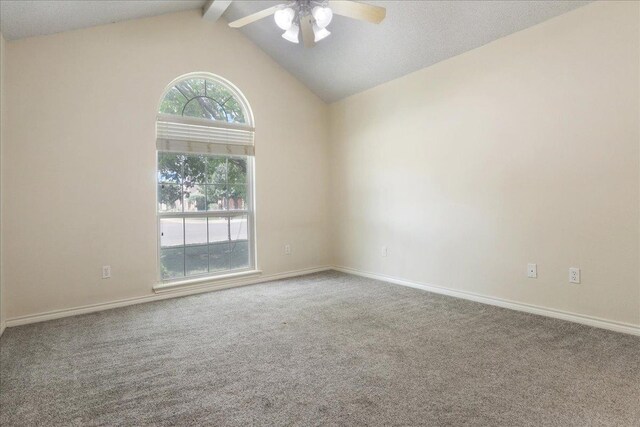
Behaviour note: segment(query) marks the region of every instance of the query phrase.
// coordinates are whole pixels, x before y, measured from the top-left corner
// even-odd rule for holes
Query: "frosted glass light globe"
[[[314,37],[314,41],[317,42],[327,37],[332,33],[325,28],[321,28],[316,24],[314,24],[313,27]]]
[[[282,36],[284,39],[296,44],[299,43],[299,26],[295,23],[290,26],[290,27]]]
[[[289,30],[293,24],[293,20],[295,16],[295,11],[291,8],[278,9],[274,14],[274,19],[278,27],[284,30]]]
[[[316,25],[320,28],[324,28],[329,25],[333,17],[333,13],[331,9],[327,7],[316,6],[312,10],[312,15],[315,20]]]

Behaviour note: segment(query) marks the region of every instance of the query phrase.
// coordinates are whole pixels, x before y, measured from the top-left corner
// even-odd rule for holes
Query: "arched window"
[[[251,124],[250,116],[247,105],[239,91],[224,80],[216,76],[204,74],[198,74],[184,77],[172,83],[163,98],[158,113],[169,115],[200,118],[208,120],[242,124]]]
[[[159,274],[162,281],[173,281],[255,270],[253,197],[254,137],[253,116],[246,100],[239,90],[226,80],[212,74],[198,73],[183,76],[173,81],[166,89],[161,100],[156,123],[157,139],[157,205],[159,232]]]

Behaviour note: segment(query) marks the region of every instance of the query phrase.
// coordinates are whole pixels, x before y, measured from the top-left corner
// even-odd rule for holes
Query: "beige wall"
[[[3,165],[4,276],[7,284],[8,318],[151,294],[156,278],[155,164],[155,117],[159,99],[166,85],[177,76],[194,71],[212,72],[230,80],[244,92],[252,107],[256,122],[257,229],[258,267],[270,274],[326,265],[328,251],[326,203],[328,183],[327,106],[242,35],[221,22],[213,24],[202,19],[200,10],[52,35],[8,42],[7,102],[12,111],[3,156],[11,160]],[[112,279],[101,280],[101,265],[112,265]],[[290,243],[294,252],[288,256],[283,254],[283,244]]]
[[[332,174],[334,263],[339,266],[632,324],[640,325],[639,233],[640,211],[639,80],[639,4],[635,2],[607,2],[592,4],[464,54],[333,104],[330,109]],[[582,268],[582,284],[568,284],[568,267]],[[538,279],[526,279],[526,264],[538,263]],[[381,257],[381,246],[388,246],[388,257]]]
[[[3,242],[2,211],[3,197],[4,193],[2,189],[3,182],[1,178],[2,176],[2,164],[4,161],[3,149],[5,136],[6,110],[5,87],[5,72],[6,68],[5,53],[5,39],[0,32],[0,335],[4,329],[6,317],[4,290],[4,285],[2,263],[2,248]]]

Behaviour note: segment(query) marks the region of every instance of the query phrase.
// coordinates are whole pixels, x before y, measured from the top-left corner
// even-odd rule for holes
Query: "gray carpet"
[[[158,302],[8,329],[0,340],[0,425],[336,425],[631,426],[640,426],[640,338],[479,304],[334,272]]]

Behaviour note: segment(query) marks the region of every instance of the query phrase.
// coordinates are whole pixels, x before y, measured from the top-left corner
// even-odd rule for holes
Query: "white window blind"
[[[156,126],[157,132],[157,150],[167,152],[192,153],[253,156],[255,152],[254,147],[254,127],[247,125],[187,117],[178,117],[170,115],[159,114]]]

